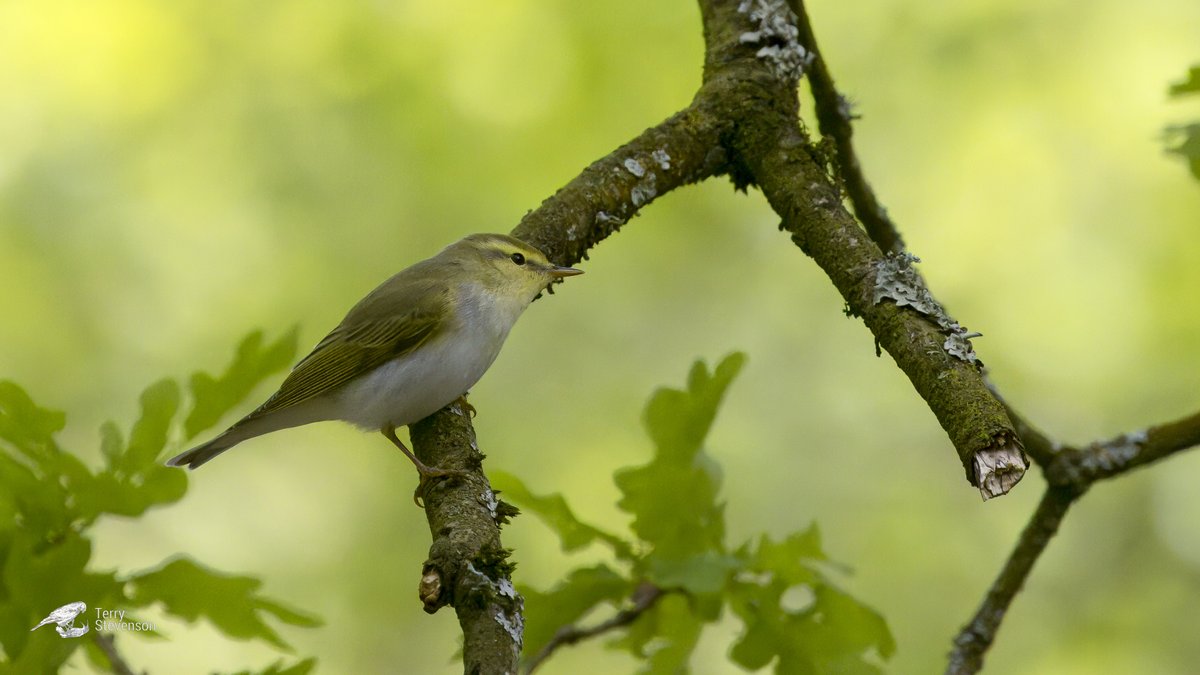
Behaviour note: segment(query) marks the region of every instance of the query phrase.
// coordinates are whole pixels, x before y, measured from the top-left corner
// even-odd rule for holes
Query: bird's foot
[[[469,476],[467,471],[452,469],[443,469],[426,465],[418,462],[414,462],[420,478],[418,485],[413,494],[414,503],[420,508],[425,508],[423,502],[429,489],[440,479],[461,479]]]
[[[464,394],[454,401],[454,404],[457,404],[461,410],[467,413],[473,419],[477,413],[476,409],[467,401],[466,394]]]

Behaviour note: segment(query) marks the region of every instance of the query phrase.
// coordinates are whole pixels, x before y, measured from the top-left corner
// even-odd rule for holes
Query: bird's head
[[[446,248],[445,254],[462,269],[462,273],[489,293],[501,299],[527,304],[555,280],[584,273],[578,269],[555,265],[538,249],[516,238],[501,234],[473,234]]]

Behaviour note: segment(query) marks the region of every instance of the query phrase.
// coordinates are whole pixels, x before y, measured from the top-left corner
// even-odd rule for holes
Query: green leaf
[[[323,621],[317,616],[305,613],[272,600],[260,597],[257,602],[259,608],[273,615],[282,622],[291,625],[300,627],[315,628],[323,625]]]
[[[156,602],[162,603],[166,612],[190,622],[203,617],[225,634],[240,639],[260,639],[286,651],[291,649],[275,631],[264,622],[263,615],[267,614],[284,623],[308,627],[320,625],[319,619],[282,606],[257,594],[262,582],[252,577],[229,575],[212,570],[182,557],[172,561],[159,569],[136,575],[130,579],[133,602],[141,606]]]
[[[883,617],[879,613],[860,602],[848,594],[828,584],[818,586],[815,592],[816,598],[813,614],[821,619],[819,624],[821,637],[818,641],[830,662],[838,662],[849,656],[857,656],[871,649],[875,649],[882,658],[889,658],[895,653],[895,643]]]
[[[0,622],[0,643],[9,657],[16,657],[29,645],[35,647],[40,637],[29,629],[51,611],[70,602],[83,601],[90,607],[119,605],[124,585],[111,573],[95,573],[85,571],[92,552],[91,542],[75,533],[67,533],[51,543],[25,533],[20,533],[8,541],[9,545],[0,558],[3,562]],[[54,640],[62,641],[51,629],[43,628]]]
[[[154,464],[146,467],[131,479],[111,471],[103,472],[87,483],[79,485],[75,492],[75,498],[82,514],[91,517],[106,513],[128,517],[137,517],[153,506],[176,502],[185,495],[188,483],[187,474],[174,468]]]
[[[719,469],[707,462],[697,466],[677,466],[655,458],[650,464],[617,472],[614,479],[624,496],[618,503],[619,508],[633,514],[634,518],[631,528],[640,539],[653,545],[653,554],[669,558],[678,558],[711,549],[721,549],[724,537],[723,507],[715,503],[720,482]]]
[[[21,387],[11,381],[4,380],[0,382],[0,438],[4,439],[32,459],[37,459],[54,447],[53,436],[65,427],[65,413],[39,407]]]
[[[619,537],[578,520],[560,494],[556,493],[542,496],[534,495],[520,479],[514,475],[503,471],[492,471],[489,476],[498,493],[503,491],[505,499],[510,500],[525,510],[535,514],[560,537],[562,548],[566,553],[583,548],[596,541],[606,543],[620,559],[632,560],[634,556],[631,545]]]
[[[746,626],[730,652],[730,659],[748,669],[756,670],[777,659],[775,671],[782,674],[801,673],[809,674],[880,673],[877,659],[887,659],[894,653],[895,643],[882,616],[843,592],[823,582],[810,586],[814,599],[812,605],[800,611],[788,611],[782,605],[782,598],[789,585],[779,578],[769,578],[764,582],[742,581],[730,587],[730,606]]]
[[[647,663],[639,672],[644,673],[686,673],[686,667],[697,644],[704,624],[692,611],[687,598],[676,593],[665,596],[634,622],[625,636],[611,643],[610,647],[628,650]]]
[[[33,633],[20,653],[9,655],[15,657],[9,662],[0,661],[0,675],[27,675],[31,673],[58,673],[79,645],[79,641],[62,639],[52,630],[46,630],[42,633]],[[10,648],[6,642],[5,649]]]
[[[0,453],[0,514],[5,517],[0,523],[0,529],[14,528],[19,518],[22,528],[30,532],[38,533],[50,540],[68,529],[74,515],[67,503],[69,496],[57,476],[47,476],[8,454]]]
[[[740,566],[741,562],[737,557],[712,551],[706,551],[702,553],[678,559],[671,559],[655,556],[649,560],[648,573],[651,581],[662,589],[682,589],[693,595],[700,595],[718,593],[724,588],[732,572]]]
[[[762,536],[751,566],[755,571],[766,572],[776,575],[790,586],[798,584],[810,584],[818,580],[820,576],[804,561],[828,561],[827,557],[822,550],[819,530],[815,522],[805,532],[793,533],[781,542],[776,543],[767,535]]]
[[[542,592],[524,586],[519,589],[525,600],[525,612],[524,652],[529,657],[536,655],[561,627],[573,624],[603,602],[615,604],[630,596],[634,588],[634,583],[622,577],[605,565],[598,565],[593,567],[576,569],[550,591]]]
[[[167,441],[171,423],[180,405],[180,391],[178,385],[169,378],[158,381],[147,388],[140,397],[141,415],[131,430],[128,448],[120,458],[117,466],[126,475],[141,473],[149,466],[155,464]]]
[[[661,388],[652,397],[644,413],[644,423],[656,447],[655,456],[649,464],[619,471],[614,478],[623,495],[617,506],[634,516],[632,528],[639,538],[653,545],[653,555],[676,560],[709,550],[723,550],[724,528],[723,506],[716,503],[721,480],[721,468],[700,449],[726,390],[745,362],[744,354],[735,353],[726,357],[710,375],[702,361],[696,361],[689,375],[687,391]]]
[[[745,354],[733,353],[724,358],[710,376],[703,361],[696,361],[690,371],[686,391],[662,388],[654,393],[643,415],[643,421],[660,455],[685,463],[698,452],[710,429],[721,401],[729,385],[745,363]]]
[[[122,453],[125,446],[122,434],[118,426],[113,421],[107,421],[101,425],[100,431],[101,437],[101,454],[106,460],[109,466],[114,465]]]
[[[233,360],[219,378],[204,372],[195,372],[189,381],[194,403],[184,425],[186,438],[190,439],[214,425],[230,410],[243,400],[267,377],[287,367],[292,361],[296,352],[298,331],[294,328],[273,343],[264,345],[262,331],[256,331],[245,337],[238,347]]]
[[[317,662],[316,658],[310,658],[297,662],[287,667],[282,660],[274,662],[266,668],[260,671],[254,671],[246,670],[235,673],[232,675],[308,675],[315,667]]]
[[[108,422],[101,426],[101,454],[105,458],[107,469],[94,476],[82,476],[71,485],[74,501],[79,507],[80,516],[87,522],[104,513],[132,517],[140,516],[151,506],[179,501],[187,491],[186,473],[166,467],[157,461],[169,439],[172,423],[180,404],[180,389],[172,379],[163,379],[146,388],[140,397],[141,415],[132,427],[128,443],[122,451],[122,436],[115,424]]]
[[[764,535],[752,551],[748,545],[740,547],[736,555],[745,562],[744,573],[738,575],[728,589],[730,607],[744,622],[744,631],[730,651],[730,659],[748,669],[756,670],[776,660],[775,672],[783,674],[862,673],[881,673],[876,660],[890,658],[896,646],[882,616],[830,584],[813,564],[829,560],[822,549],[819,530],[814,522],[806,531],[791,534],[779,543]],[[797,587],[808,589],[813,603],[801,609],[787,609],[782,599],[788,590]]]
[[[31,632],[30,627],[55,608],[79,600],[91,607],[133,607],[161,603],[167,612],[193,622],[202,616],[231,637],[261,639],[283,650],[288,647],[266,622],[270,620],[304,627],[319,625],[319,620],[258,594],[258,579],[222,574],[185,560],[175,560],[158,569],[124,578],[113,572],[89,572],[92,550],[90,526],[101,513],[138,517],[150,506],[179,500],[187,490],[187,473],[162,466],[157,460],[170,439],[180,403],[180,388],[168,378],[149,386],[140,397],[141,413],[125,442],[117,425],[109,421],[100,428],[100,451],[106,469],[96,474],[73,454],[59,450],[53,436],[65,426],[64,414],[38,407],[22,389],[9,381],[0,384],[0,673],[57,672],[75,649],[89,641],[64,640],[51,629]],[[250,387],[247,372],[266,373],[286,363],[294,349],[294,335],[265,349],[252,340],[244,342],[231,372],[208,388],[220,396]],[[314,659],[287,664],[278,661],[263,673],[302,675],[314,669]],[[108,665],[93,647],[87,656],[104,669]]]
[[[1169,94],[1173,97],[1181,97],[1187,95],[1200,93],[1200,64],[1191,68],[1186,80],[1172,85],[1169,90]]]
[[[1200,179],[1200,122],[1187,125],[1171,127],[1167,129],[1168,142],[1176,143],[1168,148],[1168,152],[1182,156],[1188,163],[1190,171],[1195,178]]]

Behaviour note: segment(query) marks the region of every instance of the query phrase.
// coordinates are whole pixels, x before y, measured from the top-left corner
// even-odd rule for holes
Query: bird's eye
[[[526,259],[522,253],[516,252],[511,255],[510,257],[513,262],[518,265],[523,265],[526,263]]]

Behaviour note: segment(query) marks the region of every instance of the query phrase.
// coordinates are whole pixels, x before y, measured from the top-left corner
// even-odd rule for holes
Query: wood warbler
[[[194,469],[241,442],[270,432],[326,420],[343,420],[365,430],[379,431],[412,461],[422,477],[415,496],[422,495],[430,478],[458,473],[424,465],[397,437],[394,430],[429,416],[467,392],[492,364],[514,323],[536,296],[555,280],[583,273],[578,269],[553,265],[538,248],[503,234],[473,234],[449,246],[436,255],[399,272],[361,299],[334,330],[297,364],[278,389],[266,402],[210,441],[170,459],[166,464]]]

